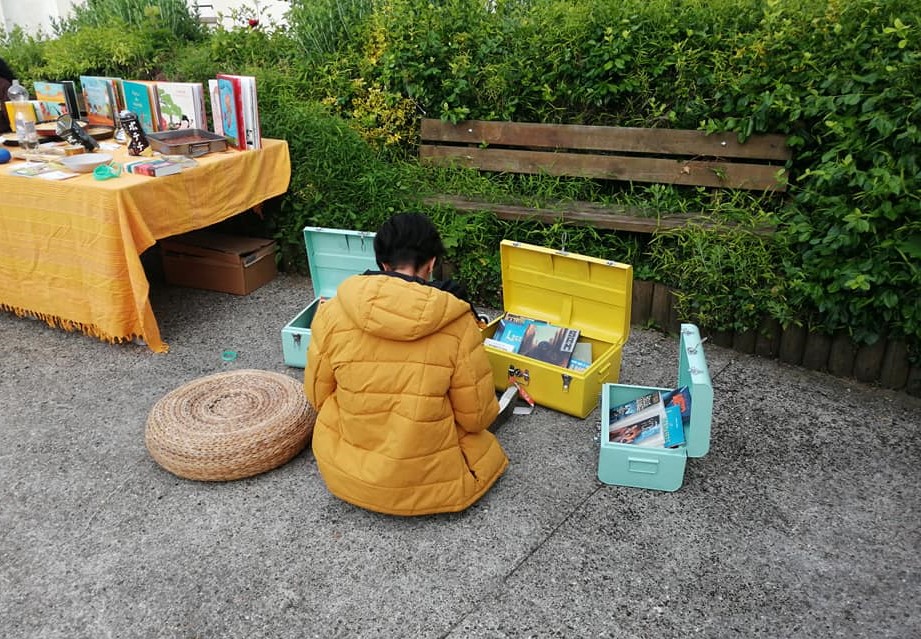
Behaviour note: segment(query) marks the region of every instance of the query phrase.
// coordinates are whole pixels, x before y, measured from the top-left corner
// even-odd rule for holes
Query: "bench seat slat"
[[[786,187],[785,176],[778,182],[777,173],[785,174],[783,167],[766,165],[728,162],[606,155],[591,155],[576,153],[535,151],[482,147],[458,147],[438,145],[420,146],[420,159],[437,165],[466,167],[489,171],[607,179],[648,183],[735,188],[762,191],[784,191]]]
[[[536,208],[521,205],[488,203],[459,196],[438,195],[422,198],[425,204],[431,206],[447,206],[461,212],[472,212],[489,211],[499,218],[507,220],[536,220],[550,225],[564,219],[568,223],[606,229],[642,233],[652,233],[663,230],[681,227],[692,221],[703,226],[712,225],[698,213],[682,213],[666,214],[655,217],[643,216],[638,209],[630,207],[605,207],[596,203],[575,201],[566,203],[558,209]],[[756,234],[769,234],[773,229],[769,227],[753,229]]]
[[[508,122],[468,121],[455,124],[434,119],[423,119],[421,134],[423,143],[447,143],[498,146],[526,147],[561,150],[572,149],[604,152],[639,153],[688,157],[709,157],[780,161],[785,162],[791,158],[791,151],[787,145],[785,135],[761,134],[754,136],[740,144],[735,133],[707,133],[702,131],[688,130]]]

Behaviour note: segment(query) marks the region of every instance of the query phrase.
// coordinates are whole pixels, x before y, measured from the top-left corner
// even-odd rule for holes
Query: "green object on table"
[[[114,162],[108,164],[104,164],[96,167],[93,171],[94,178],[97,180],[105,180],[118,177],[122,174],[122,165]]]

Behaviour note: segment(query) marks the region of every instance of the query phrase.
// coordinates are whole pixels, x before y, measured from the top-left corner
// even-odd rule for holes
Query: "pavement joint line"
[[[711,381],[716,379],[724,372],[728,369],[737,363],[734,361],[729,361],[717,372],[711,376]]]
[[[473,606],[456,621],[444,634],[440,635],[440,639],[444,639],[450,635],[487,599],[495,599],[494,595],[502,592],[502,588],[507,582],[518,570],[526,562],[552,538],[561,527],[571,519],[574,514],[578,511],[593,497],[604,488],[604,485],[598,485],[581,500],[535,545],[504,575],[496,586],[479,598]]]

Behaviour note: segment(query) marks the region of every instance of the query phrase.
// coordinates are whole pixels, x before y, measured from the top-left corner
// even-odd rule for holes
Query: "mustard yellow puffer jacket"
[[[321,305],[313,319],[305,381],[306,396],[319,411],[311,443],[318,467],[329,490],[341,499],[370,510],[397,515],[417,515],[464,510],[480,498],[505,471],[509,461],[494,435],[485,430],[499,413],[490,368],[479,331],[469,305],[448,292],[392,274],[367,274],[350,277],[340,285],[336,297]]]

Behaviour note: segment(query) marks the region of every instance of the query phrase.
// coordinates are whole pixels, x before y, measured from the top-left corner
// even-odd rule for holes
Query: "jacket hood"
[[[466,314],[472,313],[470,305],[452,294],[428,285],[419,280],[388,273],[368,273],[350,277],[341,283],[336,295],[343,310],[362,331],[387,339],[398,341],[413,341],[432,334]]]

